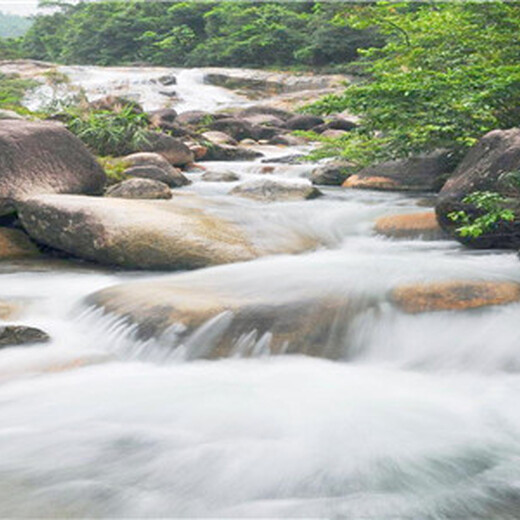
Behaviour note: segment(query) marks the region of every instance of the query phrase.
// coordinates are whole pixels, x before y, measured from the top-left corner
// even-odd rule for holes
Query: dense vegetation
[[[172,66],[325,66],[347,63],[357,57],[357,49],[379,44],[380,40],[373,31],[331,23],[334,16],[345,8],[343,3],[297,2],[293,3],[273,2],[256,3],[239,1],[213,2],[146,2],[133,0],[95,3],[82,2],[76,5],[60,2],[61,7],[58,12],[38,16],[22,43],[25,56],[37,59],[68,63],[110,65],[141,62]]]
[[[342,140],[327,140],[324,153],[341,154],[361,164],[384,158],[397,157],[444,147],[461,152],[490,129],[520,126],[520,3],[486,3],[382,4],[345,9],[335,20],[359,28],[375,27],[387,38],[384,47],[364,50],[359,65],[366,79],[346,89],[343,95],[327,97],[308,109],[313,112],[324,113],[348,110],[364,117],[361,129]]]

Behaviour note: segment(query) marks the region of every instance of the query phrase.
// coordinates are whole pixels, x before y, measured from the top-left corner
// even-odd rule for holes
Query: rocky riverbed
[[[122,71],[70,67],[71,83],[92,93],[91,103],[115,94],[133,97],[161,125],[177,125],[188,132],[124,159],[129,178],[110,193],[104,171],[87,149],[56,123],[0,120],[0,207],[3,213],[0,234],[0,338],[21,336],[25,328],[28,345],[2,344],[0,351],[0,408],[2,415],[0,454],[0,517],[223,517],[230,518],[312,516],[336,518],[516,518],[520,418],[515,401],[520,387],[517,318],[520,307],[520,272],[515,250],[469,250],[454,239],[450,226],[439,227],[434,211],[440,187],[442,205],[459,200],[465,188],[459,180],[466,170],[473,179],[499,162],[503,143],[509,158],[516,147],[515,132],[491,137],[498,144],[456,165],[447,151],[352,172],[346,164],[313,164],[300,160],[313,144],[290,141],[292,111],[283,92],[251,100],[235,82],[232,90],[202,82],[201,71],[130,69]],[[192,119],[227,111],[227,123],[202,130]],[[233,140],[214,144],[236,155],[208,156],[208,139]],[[159,78],[177,90],[178,99],[155,92]],[[312,129],[338,120],[356,123],[343,113],[327,121],[305,121]],[[277,129],[273,137],[243,136],[257,127]],[[17,64],[19,72],[30,74],[46,65]],[[125,86],[113,93],[115,77]],[[269,141],[287,134],[284,144]]]

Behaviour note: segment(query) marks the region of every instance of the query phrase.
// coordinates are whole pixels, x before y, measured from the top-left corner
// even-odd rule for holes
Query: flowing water
[[[452,241],[390,240],[373,233],[373,220],[382,215],[417,211],[421,200],[407,195],[326,188],[324,197],[313,201],[263,204],[227,195],[235,183],[206,183],[193,174],[194,185],[181,189],[211,200],[213,211],[240,224],[257,243],[274,252],[259,260],[183,273],[122,273],[80,265],[19,263],[0,266],[1,298],[26,302],[20,322],[42,327],[54,337],[50,346],[4,349],[0,356],[0,517],[168,518],[172,517],[404,519],[520,519],[520,337],[518,304],[464,312],[444,312],[408,315],[389,305],[387,291],[404,282],[439,280],[520,280],[520,265],[514,253],[467,251]],[[186,360],[182,345],[165,346],[153,341],[140,342],[119,322],[86,308],[83,301],[89,293],[123,282],[159,280],[173,275],[193,289],[229,290],[244,297],[260,297],[282,302],[332,294],[372,302],[353,316],[345,333],[332,338],[339,353],[334,360],[296,355],[269,355],[268,345],[246,359],[239,354],[218,361]],[[214,107],[243,103],[233,93],[200,84],[199,72],[184,71],[178,77],[185,107]],[[245,180],[263,177],[261,163],[213,163],[210,169],[235,171]],[[276,164],[272,177],[289,182],[303,182],[311,167]],[[315,243],[312,251],[297,255],[274,253],[301,239]],[[100,84],[100,68],[83,69],[82,86]],[[213,320],[198,331],[198,343],[207,341],[223,320]],[[140,87],[150,85],[151,74],[133,77]],[[269,153],[282,155],[295,150],[270,149]],[[104,70],[106,83],[118,77]]]

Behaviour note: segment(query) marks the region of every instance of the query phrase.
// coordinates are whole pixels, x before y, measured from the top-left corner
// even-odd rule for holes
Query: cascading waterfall
[[[326,189],[324,198],[301,202],[262,204],[227,195],[234,184],[202,182],[193,174],[194,185],[182,189],[217,202],[210,210],[243,226],[271,254],[258,260],[173,275],[190,290],[224,292],[244,300],[281,302],[331,298],[342,303],[334,309],[329,333],[314,356],[271,354],[272,334],[253,328],[239,333],[228,357],[213,362],[204,359],[233,324],[234,310],[225,310],[207,320],[186,338],[181,324],[173,325],[156,338],[141,338],[136,324],[88,306],[85,299],[94,292],[124,282],[158,282],[172,273],[125,273],[54,263],[34,267],[22,262],[1,267],[2,298],[29,302],[20,320],[46,329],[54,339],[49,346],[6,349],[0,355],[0,517],[127,518],[164,517],[300,517],[392,519],[520,519],[520,451],[519,304],[455,312],[407,314],[391,305],[388,293],[398,285],[417,281],[468,280],[520,281],[519,261],[514,253],[468,251],[451,241],[392,240],[373,233],[373,220],[382,215],[417,211],[418,199],[410,195]],[[125,73],[93,67],[67,68],[73,83],[92,93],[113,92],[113,81],[131,81],[147,91],[160,70],[124,69]],[[182,109],[211,109],[244,101],[226,90],[209,86],[200,96],[200,71],[176,71]],[[262,163],[214,163],[213,171],[237,170],[242,181],[262,177]],[[299,183],[311,167],[275,164],[273,177]],[[302,240],[313,241],[313,251],[297,255],[283,254],[283,246]],[[156,107],[153,92],[144,104]]]

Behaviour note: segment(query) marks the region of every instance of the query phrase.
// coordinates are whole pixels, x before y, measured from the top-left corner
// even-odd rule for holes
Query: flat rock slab
[[[182,203],[182,196],[168,201],[152,201],[60,195],[44,195],[27,199],[18,205],[19,217],[28,234],[38,241],[77,257],[108,265],[137,269],[189,269],[253,259],[259,254],[234,224]]]
[[[269,180],[254,180],[236,186],[231,192],[231,194],[255,200],[267,202],[284,201],[293,201],[315,199],[323,194],[316,188],[309,184],[303,184],[287,183]]]
[[[520,301],[520,284],[513,282],[448,281],[448,282],[421,283],[402,286],[394,289],[391,293],[391,301],[402,310],[412,314],[426,312],[455,310],[459,311],[497,305],[502,305]]]
[[[374,228],[377,233],[392,238],[420,238],[432,240],[446,238],[447,236],[444,231],[439,227],[434,210],[425,212],[394,215],[382,217],[376,220]]]

